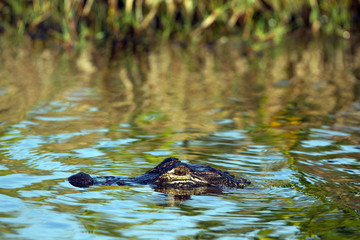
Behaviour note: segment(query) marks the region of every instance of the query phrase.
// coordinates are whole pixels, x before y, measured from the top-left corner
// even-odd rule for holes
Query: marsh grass
[[[270,41],[280,41],[285,34],[298,29],[307,29],[313,34],[338,35],[345,38],[349,38],[352,31],[356,31],[360,20],[360,4],[358,0],[331,1],[323,0],[214,0],[207,1],[203,0],[57,0],[2,0],[0,4],[0,15],[5,29],[14,27],[20,35],[26,33],[32,37],[42,39],[53,38],[62,42],[64,46],[71,47],[83,40],[105,40],[109,39],[134,43],[140,43],[145,40],[162,38],[183,41],[215,41],[225,36],[237,36],[245,41],[249,40],[257,42]]]

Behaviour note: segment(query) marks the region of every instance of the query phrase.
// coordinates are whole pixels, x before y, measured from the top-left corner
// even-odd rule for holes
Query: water
[[[37,48],[24,42],[17,46],[6,40],[1,41],[0,96],[1,107],[0,166],[0,238],[7,239],[258,239],[355,239],[360,237],[359,196],[360,116],[359,91],[360,48],[348,42],[313,42],[282,46],[266,51],[259,55],[249,54],[235,44],[184,49],[175,44],[163,45],[143,54],[124,54],[109,62],[105,51],[89,46],[76,56],[49,49]],[[87,189],[74,188],[65,179],[80,170],[93,175],[111,175],[136,176],[155,166],[168,156],[174,156],[190,163],[207,164],[251,180],[253,185],[245,189],[227,191],[223,194],[193,195],[186,199],[155,191],[149,186],[93,186]]]

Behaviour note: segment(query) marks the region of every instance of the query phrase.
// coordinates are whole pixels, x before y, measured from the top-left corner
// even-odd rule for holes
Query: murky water
[[[235,44],[184,49],[175,44],[165,44],[144,54],[124,54],[108,62],[107,51],[95,51],[92,45],[78,54],[68,54],[41,48],[23,42],[17,45],[4,39],[0,44],[0,118],[1,122],[0,151],[0,238],[9,239],[239,239],[355,239],[360,237],[360,166],[360,104],[359,100],[360,48],[348,42],[323,42],[315,41],[304,44],[287,44],[256,55],[245,52]],[[193,195],[188,200],[158,192],[148,186],[95,186],[85,189],[74,188],[66,180],[71,174],[82,171],[95,175],[113,175],[136,176],[155,166],[168,156],[174,156],[191,163],[206,164],[252,180],[253,184],[245,189],[210,195]]]

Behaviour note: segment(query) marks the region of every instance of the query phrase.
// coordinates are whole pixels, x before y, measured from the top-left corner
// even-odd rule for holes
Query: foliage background
[[[162,38],[184,41],[204,41],[208,42],[218,40],[225,36],[238,36],[245,41],[280,41],[285,34],[299,30],[306,30],[313,34],[335,35],[348,38],[359,29],[360,17],[360,2],[356,0],[344,0],[340,1],[328,0],[215,0],[208,1],[196,0],[60,0],[1,0],[0,5],[1,32],[10,29],[15,29],[21,35],[25,33],[37,39],[55,38],[66,46],[70,47],[79,42],[90,39],[101,40],[113,40],[120,41],[124,44],[138,45],[148,42],[152,39]]]

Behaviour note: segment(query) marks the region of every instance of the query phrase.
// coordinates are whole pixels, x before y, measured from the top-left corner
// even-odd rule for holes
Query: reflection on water
[[[16,48],[6,40],[1,41],[0,92],[1,111],[0,162],[0,237],[28,239],[80,239],[97,237],[101,239],[128,238],[150,239],[237,238],[360,238],[359,166],[360,142],[359,88],[360,48],[347,42],[330,43],[316,42],[290,44],[269,50],[258,55],[248,55],[234,43],[217,46],[184,49],[175,44],[164,44],[146,53],[131,54],[125,53],[117,59],[109,62],[103,52],[86,49],[77,57],[50,50],[33,50],[25,43]],[[186,199],[179,199],[170,194],[154,191],[150,186],[96,186],[86,189],[73,188],[65,179],[80,170],[93,175],[112,175],[135,176],[143,173],[168,156],[175,156],[190,163],[207,164],[251,180],[253,184],[247,188],[221,194],[193,195]]]

